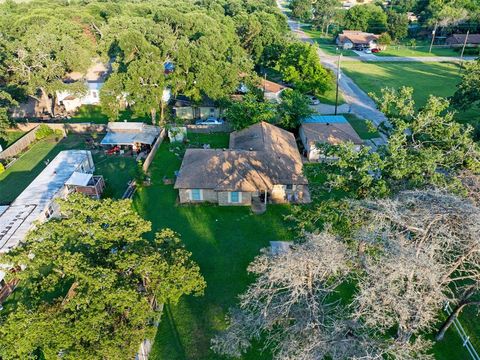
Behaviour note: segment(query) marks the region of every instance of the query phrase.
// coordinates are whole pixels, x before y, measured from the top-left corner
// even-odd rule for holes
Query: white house
[[[57,105],[63,105],[66,111],[70,113],[73,112],[82,105],[96,105],[100,103],[100,90],[102,87],[110,70],[109,65],[104,63],[97,59],[93,61],[92,66],[87,70],[86,74],[75,72],[69,73],[65,82],[69,82],[84,81],[87,88],[87,93],[82,96],[77,96],[67,91],[57,91],[56,96]]]
[[[336,44],[344,49],[361,48],[367,48],[371,49],[377,47],[378,43],[377,43],[379,36],[372,33],[368,33],[360,31],[345,30],[337,36],[336,40]]]

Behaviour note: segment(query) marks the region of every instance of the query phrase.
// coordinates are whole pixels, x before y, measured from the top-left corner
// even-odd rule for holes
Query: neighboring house
[[[173,106],[173,110],[174,116],[180,119],[187,121],[192,121],[202,119],[204,120],[210,117],[221,118],[222,114],[222,109],[212,100],[208,98],[203,98],[201,102],[197,103],[191,100],[187,96],[178,95],[174,100]]]
[[[279,103],[280,101],[281,103],[281,93],[286,89],[288,89],[288,87],[265,79],[262,79],[261,83],[259,87],[263,90],[265,100]]]
[[[325,160],[326,158],[322,153],[317,144],[326,144],[337,145],[346,142],[351,142],[356,145],[358,151],[363,143],[363,141],[356,132],[344,116],[326,116],[312,115],[303,121],[300,127],[299,134],[305,150],[305,155],[309,161],[314,161]]]
[[[101,142],[101,145],[114,147],[115,146],[136,152],[145,151],[149,151],[156,140],[160,136],[161,128],[157,126],[150,125],[140,122],[109,122],[107,128],[107,133]]]
[[[345,30],[337,36],[336,40],[336,44],[344,49],[361,48],[368,48],[372,49],[377,47],[377,43],[379,36],[372,33],[368,33],[360,31]]]
[[[303,166],[293,134],[268,123],[262,122],[251,126],[243,130],[231,133],[229,149],[187,149],[174,188],[179,190],[180,203],[212,202],[221,205],[250,205],[254,202],[265,202],[269,201],[273,203],[298,202],[310,202],[306,178],[303,174]]]
[[[80,81],[84,81],[87,88],[87,92],[85,95],[81,96],[74,95],[67,91],[58,91],[56,94],[57,105],[62,105],[68,113],[73,113],[78,108],[83,105],[96,105],[100,103],[100,90],[103,85],[110,70],[109,66],[101,62],[98,59],[94,60],[93,65],[87,70],[86,74],[75,72],[69,73],[64,83],[68,83]]]
[[[80,192],[95,198],[100,198],[104,187],[104,181],[102,176],[93,176],[95,168],[91,152],[86,150],[69,150],[60,152],[32,182],[9,206],[0,211],[0,253],[7,252],[18,245],[37,222],[43,222],[58,213],[58,206],[54,200],[58,198],[65,198],[69,193]]]
[[[418,22],[419,18],[418,17],[415,13],[411,12],[407,12],[407,18],[410,23],[414,22]]]
[[[466,45],[471,47],[473,46],[477,47],[480,46],[480,34],[469,34],[467,38],[467,34],[454,34],[452,35],[446,39],[446,44],[452,47],[462,47],[465,43],[465,39],[466,41]]]

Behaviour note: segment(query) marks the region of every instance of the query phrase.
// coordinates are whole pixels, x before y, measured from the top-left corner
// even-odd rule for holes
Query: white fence
[[[454,326],[456,329],[458,333],[461,338],[463,345],[467,350],[471,356],[473,360],[480,360],[480,357],[470,341],[469,337],[466,333],[458,318],[457,317],[454,321]],[[448,302],[444,308],[444,310],[449,316],[452,312],[452,310]]]

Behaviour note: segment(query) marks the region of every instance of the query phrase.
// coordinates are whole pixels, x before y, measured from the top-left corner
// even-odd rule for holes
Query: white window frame
[[[203,190],[201,189],[191,189],[189,192],[189,197],[191,201],[203,201]],[[194,190],[198,190],[199,192],[199,199],[194,199],[193,196],[193,192]]]
[[[242,203],[242,192],[238,191],[228,192],[228,199],[229,203],[238,204]],[[232,201],[232,193],[238,193],[238,201]]]

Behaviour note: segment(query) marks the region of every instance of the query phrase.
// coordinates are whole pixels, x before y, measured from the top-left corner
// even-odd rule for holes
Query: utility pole
[[[429,53],[431,53],[435,38],[437,29],[438,22],[436,22],[435,25],[434,30],[432,32],[432,39],[429,50]]]
[[[461,53],[461,56],[459,57],[463,58],[464,53],[468,38],[469,34],[469,30],[468,28],[467,32],[463,46]]]
[[[336,87],[336,91],[335,110],[335,115],[337,115],[338,106],[339,88],[339,83],[341,76],[340,69],[340,65],[342,54],[341,52],[338,58],[337,68]]]

